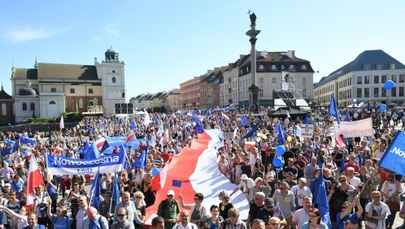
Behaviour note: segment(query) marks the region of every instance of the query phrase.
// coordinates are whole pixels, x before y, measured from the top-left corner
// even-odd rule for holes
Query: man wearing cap
[[[274,216],[274,201],[270,198],[266,198],[264,201],[264,207],[260,209],[259,210],[257,214],[257,219],[262,219],[268,226],[269,219]]]
[[[271,192],[271,188],[268,184],[268,182],[264,182],[262,178],[261,177],[257,177],[255,180],[255,185],[250,189],[248,199],[250,203],[254,202],[254,198],[256,193],[259,192],[264,192],[265,196],[267,197],[269,196]]]
[[[304,197],[309,197],[311,200],[313,196],[311,191],[309,187],[305,185],[307,185],[307,180],[303,177],[299,179],[298,184],[292,187],[291,190],[295,196],[295,200],[296,209],[299,209],[303,207],[303,201]]]
[[[172,189],[167,192],[167,198],[159,203],[157,214],[159,216],[163,217],[165,224],[165,229],[171,229],[175,225],[177,220],[177,216],[180,212],[180,209],[177,201],[174,199],[175,193]]]

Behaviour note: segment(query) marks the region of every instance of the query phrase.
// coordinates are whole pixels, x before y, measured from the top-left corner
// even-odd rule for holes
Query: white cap
[[[241,180],[245,180],[249,178],[248,177],[246,174],[242,174],[240,178]]]
[[[175,192],[173,190],[169,190],[167,193],[167,197],[168,196],[170,195],[175,196]]]

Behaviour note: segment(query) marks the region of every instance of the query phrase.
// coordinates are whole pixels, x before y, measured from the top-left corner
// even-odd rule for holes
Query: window
[[[369,84],[370,82],[370,76],[365,76],[364,79],[364,84]]]
[[[397,82],[397,78],[396,75],[391,75],[391,78],[394,83]]]
[[[260,83],[264,83],[264,78],[262,77],[260,77],[259,81]]]
[[[71,94],[75,94],[75,89],[74,88],[70,88],[70,92]]]
[[[399,82],[401,83],[405,82],[405,75],[404,74],[400,74],[399,77]]]
[[[384,88],[381,88],[381,97],[386,97],[386,93],[387,95],[386,91],[387,92]]]
[[[22,104],[22,109],[23,111],[27,111],[27,104],[25,103]]]
[[[392,97],[396,97],[396,93],[397,95],[396,91],[396,87],[393,87],[391,90],[391,95]]]
[[[35,104],[33,103],[30,104],[30,109],[31,111],[35,111]]]
[[[278,71],[278,67],[274,64],[272,65],[271,66],[271,71]]]
[[[6,116],[7,114],[7,108],[6,103],[2,103],[1,108],[1,110],[2,116]]]
[[[357,98],[362,98],[362,89],[361,88],[357,88]]]
[[[292,64],[290,65],[289,66],[289,71],[294,71],[295,70],[295,66]]]
[[[380,63],[379,62],[376,66],[377,71],[378,70],[382,70],[384,68],[384,64]]]
[[[57,103],[54,101],[51,101],[48,103],[53,105]]]
[[[379,88],[374,88],[374,97],[379,97]]]
[[[381,83],[385,83],[387,80],[387,76],[386,75],[382,75],[381,79]]]
[[[370,89],[368,88],[364,88],[364,96],[365,98],[369,98],[370,96]]]
[[[404,96],[404,87],[399,87],[399,96],[402,97]]]
[[[390,69],[395,69],[396,65],[395,67],[395,63],[390,63],[389,67],[390,65]]]
[[[371,65],[369,64],[364,64],[363,69],[366,70],[371,70]]]
[[[56,88],[51,88],[51,92],[54,93],[56,92]]]
[[[307,65],[303,64],[301,66],[301,70],[303,71],[307,71],[308,67],[307,69]]]
[[[357,82],[356,80],[357,84],[362,84],[362,76],[357,76]]]
[[[112,77],[112,83],[116,83],[116,77]]]
[[[374,84],[378,84],[379,82],[379,75],[374,75]]]
[[[273,77],[272,79],[272,83],[276,83],[277,81],[276,82],[276,77]]]
[[[93,94],[93,89],[89,88],[88,91],[89,94]]]
[[[259,64],[258,69],[258,71],[265,71],[265,68],[263,64]]]

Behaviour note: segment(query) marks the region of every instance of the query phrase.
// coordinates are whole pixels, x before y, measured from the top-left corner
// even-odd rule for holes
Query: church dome
[[[36,96],[37,94],[35,90],[31,88],[23,88],[19,90],[19,94],[17,95],[24,96]]]

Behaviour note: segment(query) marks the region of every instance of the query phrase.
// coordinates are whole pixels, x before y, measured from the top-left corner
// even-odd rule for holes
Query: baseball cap
[[[169,190],[167,193],[167,197],[168,196],[170,195],[175,196],[175,192],[173,190]]]
[[[245,180],[249,178],[248,177],[246,174],[242,174],[240,178],[241,180]]]

